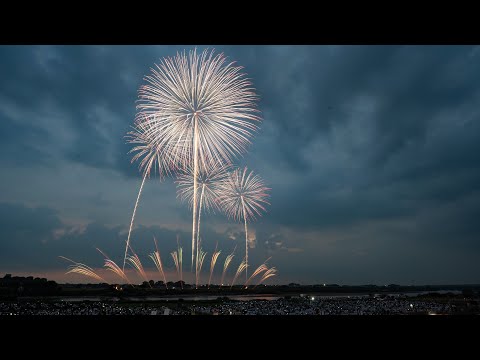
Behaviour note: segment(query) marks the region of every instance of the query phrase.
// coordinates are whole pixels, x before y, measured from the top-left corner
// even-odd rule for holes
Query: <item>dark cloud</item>
[[[272,189],[270,211],[251,228],[255,233],[253,256],[257,262],[273,254],[285,279],[336,280],[373,282],[376,273],[404,281],[417,277],[436,281],[435,274],[448,259],[448,253],[456,254],[451,267],[452,275],[437,277],[459,281],[462,277],[471,279],[467,265],[479,259],[477,220],[480,210],[477,199],[479,190],[480,77],[478,48],[469,46],[214,46],[246,69],[261,97],[260,106],[264,121],[250,149],[238,162],[260,173]],[[0,181],[3,220],[0,243],[4,260],[21,267],[27,264],[46,266],[63,251],[93,259],[94,246],[103,246],[111,252],[119,252],[127,224],[139,179],[137,168],[130,162],[124,137],[134,117],[137,89],[155,61],[184,48],[173,46],[1,46],[0,91],[0,163],[6,174]],[[148,186],[140,207],[135,235],[143,253],[153,233],[171,245],[163,251],[173,251],[178,233],[188,248],[190,212],[174,199],[172,183]],[[205,217],[205,248],[212,251],[217,241],[222,244],[240,244],[243,232],[241,224],[229,225],[221,214]],[[359,266],[358,276],[351,274],[351,266]]]
[[[8,268],[19,270],[23,268],[40,267],[51,269],[57,269],[65,264],[57,257],[61,255],[94,267],[101,267],[103,263],[103,257],[95,248],[99,248],[119,264],[123,259],[125,242],[128,228],[124,226],[110,226],[96,222],[89,223],[85,225],[68,225],[60,219],[54,210],[43,207],[28,207],[14,204],[0,203],[0,236],[3,240],[0,244],[0,258],[1,268]],[[147,255],[155,250],[154,238],[157,239],[158,248],[165,263],[174,266],[169,253],[177,249],[177,242],[187,252],[191,245],[191,233],[180,229],[169,229],[159,226],[148,226],[140,225],[133,230],[131,246],[140,257],[147,267],[153,267]],[[202,231],[202,249],[211,255],[216,246],[226,254],[231,253],[237,244],[243,245],[244,233],[239,233],[235,242],[230,236],[231,230],[217,232],[207,225]],[[187,263],[189,258],[185,255],[183,262]]]

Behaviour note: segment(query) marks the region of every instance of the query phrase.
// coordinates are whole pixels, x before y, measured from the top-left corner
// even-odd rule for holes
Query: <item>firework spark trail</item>
[[[187,53],[178,54],[173,58],[164,58],[156,68],[151,70],[151,75],[145,77],[147,84],[140,87],[137,122],[146,121],[152,126],[151,135],[160,146],[168,146],[175,164],[183,169],[193,164],[194,178],[192,221],[192,270],[195,254],[195,248],[197,212],[197,177],[199,170],[216,168],[220,164],[231,164],[234,157],[246,151],[254,132],[259,128],[255,123],[261,120],[257,114],[256,103],[258,99],[250,82],[241,71],[242,67],[236,67],[233,63],[225,64],[226,58],[221,54],[214,56],[206,50],[199,56],[196,50]]]
[[[193,132],[194,140],[194,188],[193,202],[192,225],[192,257],[191,268],[193,268],[194,257],[195,245],[196,221],[197,203],[197,188],[198,166],[198,118],[196,110],[194,116],[195,121],[194,122],[194,130]],[[198,246],[197,248],[197,252],[196,273],[196,277],[198,277]]]
[[[213,254],[212,255],[210,270],[210,272],[208,284],[208,288],[210,287],[213,271],[218,258],[221,253],[221,251],[217,251],[218,243],[219,242],[217,242],[215,250]]]
[[[147,173],[145,171],[145,174],[141,183],[137,197],[132,215],[131,221],[128,234],[127,240],[127,244],[125,250],[124,260],[123,265],[123,270],[125,270],[125,264],[126,264],[128,248],[130,243],[130,238],[134,220],[137,208],[140,198],[145,181],[147,177]]]
[[[180,248],[179,241],[179,236],[177,233],[177,240],[178,256],[180,267],[180,278],[182,282],[183,280],[183,250],[181,246]],[[182,290],[183,288],[183,283],[182,285]]]
[[[277,269],[275,267],[271,267],[273,268],[268,269],[263,275],[259,283],[260,284],[269,278],[276,275]]]
[[[104,262],[104,267],[108,270],[113,272],[122,279],[126,281],[129,284],[133,286],[133,285],[128,278],[123,270],[101,250],[99,248],[95,248],[105,257]]]
[[[133,286],[133,285],[128,278],[125,273],[113,260],[109,259],[105,259],[104,267],[118,275],[118,276],[124,280],[129,284]]]
[[[182,266],[182,249],[181,247],[176,251],[172,252],[171,255],[174,261],[177,271],[177,273],[181,282],[183,281]],[[182,284],[182,289],[183,287],[183,282]]]
[[[162,264],[160,256],[160,253],[157,251],[153,252],[148,255],[152,260],[156,266],[159,272],[162,276],[164,280],[164,283],[167,290],[168,288],[166,278],[164,273]]]
[[[158,249],[156,238],[154,236],[155,247],[156,245],[156,251],[150,254],[149,255],[149,256],[152,260],[156,266],[161,275],[162,275],[166,289],[168,289],[166,277],[164,272],[162,263],[160,253]]]
[[[245,283],[245,285],[243,286],[247,287],[250,281],[256,276],[263,272],[267,271],[268,269],[266,262],[271,258],[269,258],[255,270]]]
[[[219,195],[217,187],[228,175],[229,166],[219,166],[218,168],[207,171],[203,170],[198,173],[197,180],[198,181],[197,188],[203,187],[203,191],[204,193],[203,198],[200,204],[200,208],[204,209],[209,212],[215,212],[215,210],[220,210],[218,202],[216,200]],[[177,174],[177,178],[175,182],[177,186],[177,197],[182,201],[187,203],[191,210],[193,207],[194,179],[194,170],[189,166],[187,169],[183,170]]]
[[[127,133],[128,143],[139,144],[130,150],[129,153],[136,152],[131,161],[132,163],[141,158],[139,169],[144,172],[143,179],[141,183],[133,211],[126,244],[123,266],[123,271],[125,270],[128,248],[130,243],[130,239],[137,208],[146,178],[150,176],[152,166],[154,165],[154,172],[158,171],[161,179],[166,174],[170,174],[170,169],[167,164],[172,163],[169,159],[168,154],[163,154],[167,149],[156,145],[155,139],[151,137],[150,128],[149,124],[145,122],[139,122],[134,130]]]
[[[248,230],[246,216],[244,216],[245,237],[245,260],[246,264],[245,271],[245,275],[246,281],[248,278]],[[245,213],[245,205],[243,195],[241,198],[242,202],[242,207],[244,215]]]
[[[77,262],[63,256],[58,256],[61,258],[69,261],[73,263],[74,264],[69,266],[69,270],[65,274],[73,273],[77,273],[91,278],[95,279],[104,283],[106,283],[106,282],[102,277],[95,273],[95,272],[92,268],[87,265]]]
[[[269,204],[267,200],[268,196],[267,191],[271,190],[265,186],[263,180],[245,167],[243,169],[236,169],[223,181],[219,184],[218,189],[219,196],[218,200],[228,217],[238,221],[243,220],[245,231],[245,261],[247,265],[245,272],[246,280],[248,280],[248,229],[247,222],[256,220],[257,216],[261,216],[261,212],[266,210],[263,204]]]
[[[232,288],[236,280],[241,273],[245,270],[246,270],[247,265],[244,258],[240,264],[232,281],[232,283],[230,289]]]
[[[236,245],[235,247],[231,254],[229,254],[226,258],[224,263],[222,275],[220,284],[221,284],[222,287],[224,283],[224,278],[227,270],[234,256],[234,253],[236,249]]]
[[[196,269],[196,287],[198,290],[198,283],[199,285],[201,271],[205,257],[206,257],[207,253],[205,252],[200,248],[200,250],[197,258],[198,260],[196,264],[197,268]]]
[[[130,246],[130,249],[133,253],[133,255],[128,255],[127,257],[127,261],[129,261],[136,270],[141,276],[148,284],[151,289],[151,284],[150,284],[145,272],[142,264],[138,255],[134,252],[132,248]]]
[[[179,264],[178,259],[178,255],[177,251],[173,251],[172,253],[171,251],[171,255],[174,261],[179,279],[180,279]]]
[[[263,275],[258,284],[254,286],[254,289],[259,285],[269,278],[275,276],[277,271],[278,270],[274,267],[270,268],[263,274]]]
[[[100,281],[105,283],[106,281],[101,277],[94,272],[93,269],[88,266],[80,263],[76,265],[70,265],[69,268],[70,269],[66,274],[72,273],[76,273],[81,274]]]
[[[200,187],[201,191],[198,207],[198,217],[196,233],[196,240],[197,258],[198,255],[202,209],[214,212],[215,209],[219,209],[217,199],[219,195],[217,192],[217,187],[220,182],[224,180],[227,175],[228,165],[220,165],[218,168],[206,170],[202,170],[197,173],[197,192]],[[193,208],[195,193],[195,171],[190,167],[189,167],[178,174],[176,182],[178,190],[177,191],[177,196],[183,201],[187,202],[190,208]]]
[[[198,261],[200,244],[199,243],[200,239],[199,234],[200,225],[201,215],[201,210],[204,192],[205,187],[203,185],[202,188],[199,204],[198,209],[198,225],[196,231],[197,236],[196,237],[196,260],[197,258],[196,265],[196,278],[198,278]],[[194,178],[197,179],[197,177]]]
[[[128,132],[126,137],[128,143],[136,145],[128,153],[135,153],[131,161],[132,163],[140,159],[139,168],[140,172],[146,173],[150,177],[152,167],[154,168],[154,173],[158,173],[161,179],[173,173],[171,172],[177,170],[174,159],[170,156],[171,152],[171,147],[166,144],[159,142],[152,131],[154,128],[147,118],[139,116],[135,121],[132,131]]]

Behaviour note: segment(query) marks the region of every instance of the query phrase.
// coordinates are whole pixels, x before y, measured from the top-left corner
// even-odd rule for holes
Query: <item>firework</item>
[[[213,211],[218,208],[218,203],[216,200],[219,195],[217,191],[217,185],[224,180],[227,174],[228,166],[219,166],[218,168],[207,170],[201,170],[197,175],[197,191],[201,189],[198,207],[198,217],[196,233],[197,234],[196,241],[197,256],[198,258],[198,253],[200,233],[200,227],[202,210],[203,208],[207,211]],[[178,175],[177,176],[177,196],[183,201],[187,202],[192,209],[193,207],[195,177],[193,168],[189,167]]]
[[[221,251],[217,251],[218,243],[217,244],[214,252],[212,255],[210,270],[210,274],[208,283],[208,287],[209,289],[210,285],[214,268],[218,258],[221,253]]]
[[[172,252],[171,255],[174,261],[179,279],[181,281],[183,281],[182,264],[183,252],[181,247],[179,247],[177,251]],[[182,287],[183,289],[183,285],[182,283]]]
[[[127,253],[130,241],[130,237],[136,212],[137,208],[143,188],[147,176],[146,172],[141,183],[137,197],[132,215],[131,221],[128,234],[127,241],[124,258],[123,267],[123,271],[125,268],[125,266],[127,258]]]
[[[263,272],[267,271],[268,269],[266,263],[271,257],[269,258],[255,270],[245,283],[245,288],[247,288],[249,282],[256,276]]]
[[[132,163],[141,158],[139,170],[144,173],[133,211],[128,234],[125,250],[123,266],[123,271],[125,267],[128,249],[130,242],[131,233],[137,208],[146,178],[150,176],[152,167],[154,167],[154,172],[158,172],[161,179],[166,174],[170,174],[170,167],[173,163],[168,155],[167,148],[157,144],[154,137],[152,137],[151,127],[148,122],[138,122],[135,128],[127,134],[128,142],[137,145],[129,151],[129,153],[136,152],[132,159]]]
[[[149,282],[139,257],[138,256],[130,246],[130,250],[132,251],[133,255],[128,255],[127,257],[127,261],[129,261],[143,279],[147,282],[151,289],[151,286]]]
[[[170,155],[169,147],[164,144],[159,142],[154,132],[155,129],[148,120],[140,115],[135,121],[131,131],[128,132],[126,137],[128,143],[136,145],[128,153],[135,153],[131,160],[132,163],[140,159],[139,168],[140,171],[150,177],[152,168],[153,167],[154,173],[158,173],[161,179],[168,175],[172,175],[172,170],[175,170],[175,161]]]
[[[223,54],[214,55],[206,50],[199,56],[195,50],[188,53],[178,54],[173,58],[165,58],[151,71],[151,75],[145,77],[147,84],[142,86],[139,91],[139,102],[136,123],[148,123],[149,130],[147,137],[154,139],[155,147],[166,147],[162,154],[168,153],[174,164],[183,169],[193,165],[194,182],[193,191],[192,238],[192,269],[194,259],[197,211],[197,176],[200,170],[216,168],[220,164],[231,164],[234,157],[246,151],[253,133],[257,128],[256,122],[260,121],[256,107],[257,96],[249,80],[241,72],[241,68],[232,63],[226,64]]]
[[[99,248],[95,248],[105,257],[104,263],[104,267],[108,270],[113,272],[123,280],[127,282],[129,284],[133,286],[133,285],[128,278],[123,270],[101,250]]]
[[[243,170],[237,169],[230,173],[226,180],[222,181],[217,189],[220,194],[218,199],[223,209],[228,217],[238,221],[243,220],[245,229],[245,260],[247,268],[248,266],[248,231],[247,222],[256,220],[257,216],[261,216],[261,212],[266,210],[263,204],[269,204],[267,200],[268,196],[267,191],[271,190],[265,186],[263,181],[258,175],[254,175],[252,171],[248,172],[246,166]],[[246,280],[248,279],[248,269],[245,270]]]
[[[230,289],[231,288],[232,288],[236,280],[241,273],[245,270],[246,270],[247,265],[245,259],[240,263],[240,264],[232,281]]]
[[[158,249],[156,238],[154,236],[155,248],[156,246],[156,251],[150,254],[149,255],[149,256],[152,260],[156,266],[161,275],[162,275],[166,289],[168,289],[166,277],[164,272],[162,263],[159,250]]]
[[[69,265],[69,271],[66,272],[66,274],[73,273],[77,273],[94,279],[100,281],[104,283],[106,283],[106,282],[102,277],[95,273],[95,271],[90,267],[84,264],[76,262],[70,259],[63,256],[58,256],[61,258],[71,262],[75,265]]]
[[[180,272],[180,280],[183,281],[183,251],[182,247],[180,247],[179,237],[178,233],[176,238],[177,244],[178,253],[177,251],[178,256]],[[183,289],[183,285],[182,283],[182,287]]]
[[[219,195],[217,187],[226,177],[228,173],[229,166],[220,166],[210,171],[202,170],[197,173],[197,190],[201,191],[200,196],[199,211],[202,209],[213,212],[220,209],[216,200]],[[194,208],[193,207],[194,183],[194,172],[192,168],[188,166],[187,170],[180,171],[175,182],[177,185],[177,196],[182,201],[188,203],[190,209]]]
[[[270,268],[264,273],[259,282],[257,285],[255,285],[254,289],[259,285],[269,278],[275,276],[277,271],[275,267],[271,267],[273,268]]]
[[[198,288],[198,286],[200,278],[201,269],[203,265],[203,263],[207,253],[205,252],[200,248],[197,258],[196,267],[196,288]]]
[[[222,287],[224,283],[224,278],[227,270],[234,256],[234,251],[235,253],[236,245],[235,247],[231,254],[229,254],[226,258],[224,263],[222,275],[220,284],[221,284]]]

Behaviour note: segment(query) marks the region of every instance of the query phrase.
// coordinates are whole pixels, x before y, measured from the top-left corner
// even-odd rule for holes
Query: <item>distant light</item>
[[[413,304],[410,304],[410,307],[413,308]]]
[[[324,282],[323,286],[325,287],[326,285]]]
[[[315,299],[312,295],[311,300],[313,301]]]

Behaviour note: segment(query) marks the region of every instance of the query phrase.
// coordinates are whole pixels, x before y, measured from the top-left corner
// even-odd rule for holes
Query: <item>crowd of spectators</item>
[[[361,297],[348,297],[336,298],[307,296],[307,297],[280,298],[275,300],[261,300],[239,301],[223,299],[213,303],[191,302],[175,302],[170,305],[151,303],[128,303],[105,301],[83,301],[79,302],[63,301],[40,301],[0,302],[0,315],[203,315],[341,315],[394,315],[417,314],[451,314],[456,312],[456,306],[447,302],[393,297],[383,298]]]

